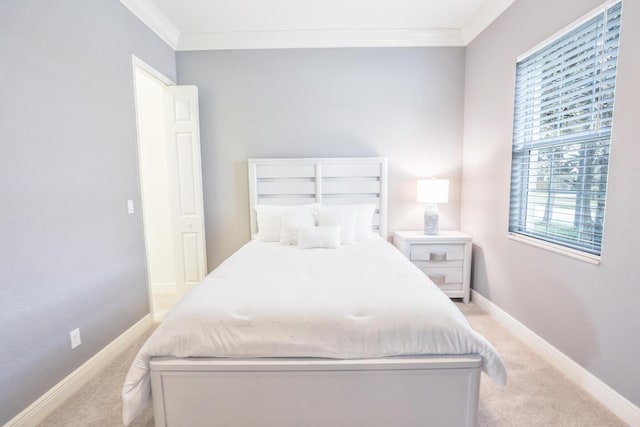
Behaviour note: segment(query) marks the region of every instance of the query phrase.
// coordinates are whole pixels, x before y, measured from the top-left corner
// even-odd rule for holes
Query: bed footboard
[[[479,392],[481,358],[476,355],[458,356],[422,356],[348,360],[299,358],[252,359],[188,358],[152,358],[151,363],[151,380],[156,426],[257,426],[261,427],[310,426],[475,426]]]

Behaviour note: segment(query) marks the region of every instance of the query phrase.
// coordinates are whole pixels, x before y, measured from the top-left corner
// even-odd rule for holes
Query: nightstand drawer
[[[438,261],[427,261],[415,260],[411,262],[422,269],[425,268],[459,268],[462,270],[464,264],[463,260]]]
[[[453,267],[420,267],[421,270],[437,285],[444,290],[461,290],[463,285],[463,272],[461,268]]]
[[[441,231],[436,235],[425,235],[423,231],[413,230],[415,231],[394,231],[394,245],[417,267],[427,276],[447,295],[452,298],[462,298],[465,303],[470,302],[470,277],[472,249],[472,237],[462,232],[450,230]]]
[[[419,260],[426,261],[432,261],[437,262],[457,260],[464,260],[464,245],[448,244],[412,244],[410,250],[410,260],[415,261]]]

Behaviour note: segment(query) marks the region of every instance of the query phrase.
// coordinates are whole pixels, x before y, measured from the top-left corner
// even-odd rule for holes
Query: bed
[[[415,426],[422,425],[475,426],[481,370],[499,384],[507,380],[500,356],[486,339],[474,332],[452,302],[387,241],[387,164],[384,158],[332,158],[328,159],[249,159],[250,220],[253,239],[219,266],[177,304],[139,352],[130,369],[123,390],[123,422],[128,425],[152,400],[156,426]],[[314,224],[307,224],[311,211]]]

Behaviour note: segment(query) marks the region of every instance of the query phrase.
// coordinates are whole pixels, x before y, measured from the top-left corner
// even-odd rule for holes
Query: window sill
[[[575,250],[550,243],[541,241],[537,239],[532,238],[513,233],[508,233],[508,238],[515,241],[526,244],[552,252],[566,256],[595,265],[599,265],[601,258],[600,256],[588,254],[577,250]]]

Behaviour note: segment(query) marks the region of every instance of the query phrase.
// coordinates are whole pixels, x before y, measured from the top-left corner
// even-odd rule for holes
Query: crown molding
[[[484,4],[470,20],[461,28],[462,39],[465,46],[467,45],[484,30],[499,16],[516,1],[514,0],[487,0]]]
[[[174,50],[177,49],[180,33],[176,27],[148,0],[120,0],[120,2],[153,31]]]
[[[181,33],[179,40],[177,50],[182,51],[205,50],[254,49],[313,48],[364,47],[412,47],[435,46],[464,46],[461,31],[457,29],[412,29],[410,30],[343,30],[321,31],[280,31],[246,32],[194,33]]]
[[[462,28],[448,29],[392,29],[370,30],[312,30],[290,31],[261,31],[205,33],[181,33],[154,5],[150,0],[120,0],[120,2],[170,46],[177,51],[247,49],[317,48],[352,47],[425,47],[466,46],[512,4],[516,0],[487,0],[481,8]]]

